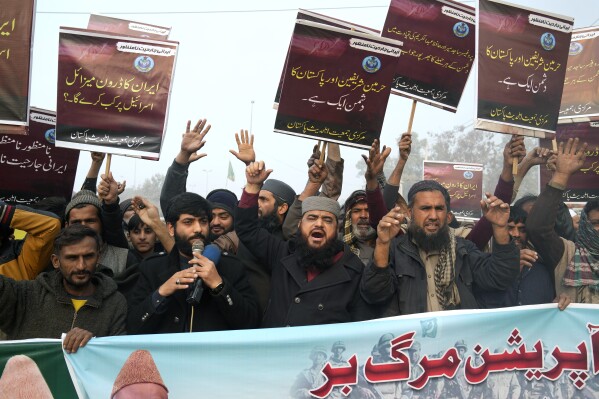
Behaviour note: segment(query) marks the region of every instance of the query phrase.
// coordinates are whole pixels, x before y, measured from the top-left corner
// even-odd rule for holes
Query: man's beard
[[[409,233],[419,248],[426,252],[438,252],[449,245],[450,236],[449,233],[449,226],[446,224],[441,227],[436,233],[427,233],[421,228],[414,223],[410,223],[408,229]]]
[[[272,212],[266,215],[262,215],[258,220],[258,227],[266,229],[270,234],[279,228],[280,228],[281,224],[277,214],[274,210]]]
[[[335,237],[320,248],[316,249],[310,248],[307,240],[302,234],[298,234],[296,241],[296,252],[298,256],[298,263],[305,269],[315,268],[321,272],[326,270],[333,266],[333,257],[339,252],[343,250],[343,243]]]
[[[216,240],[218,238],[225,235],[230,232],[234,230],[234,225],[231,225],[228,229],[224,229],[223,233],[219,234],[215,234],[210,230],[209,234],[209,238],[211,242]]]
[[[376,230],[369,224],[368,223],[367,228],[360,228],[359,229],[358,224],[353,224],[352,229],[354,236],[358,239],[362,241],[367,241],[372,239],[375,238],[376,234]],[[362,226],[364,226],[363,223]]]
[[[184,255],[188,257],[193,257],[192,248],[192,244],[189,240],[202,240],[206,245],[206,238],[203,234],[199,233],[195,235],[186,238],[181,236],[175,231],[175,244],[180,252]]]

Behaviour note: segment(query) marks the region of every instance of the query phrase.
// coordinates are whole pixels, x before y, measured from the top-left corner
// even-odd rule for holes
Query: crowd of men
[[[364,189],[355,191],[340,205],[344,161],[337,144],[330,144],[326,158],[316,146],[308,162],[306,187],[298,194],[284,181],[271,178],[266,162],[256,159],[253,136],[244,131],[235,135],[239,150],[230,152],[246,165],[246,184],[241,194],[218,188],[204,196],[185,190],[189,165],[206,155],[199,152],[211,127],[202,119],[193,128],[188,121],[179,152],[167,172],[158,206],[141,197],[120,199],[123,188],[110,173],[98,176],[104,155],[92,153],[93,162],[82,189],[69,200],[48,197],[28,207],[0,202],[0,329],[8,339],[55,338],[67,332],[64,345],[67,352],[75,352],[93,337],[127,334],[147,334],[259,328],[351,322],[396,315],[460,309],[492,308],[554,302],[563,310],[569,302],[599,303],[599,202],[593,199],[584,206],[576,229],[561,197],[570,176],[582,167],[587,145],[571,139],[560,144],[557,152],[536,148],[527,153],[522,137],[512,136],[504,147],[504,166],[493,194],[487,193],[481,204],[483,217],[474,225],[461,225],[452,213],[449,192],[436,181],[423,180],[413,185],[405,198],[398,192],[402,174],[411,151],[411,135],[405,133],[398,142],[399,159],[388,177],[382,171],[391,150],[375,141],[365,157],[366,168]],[[512,162],[520,162],[523,173],[535,165],[546,165],[554,171],[552,179],[539,195],[514,201],[524,173],[512,175]],[[310,355],[315,364],[328,356],[323,348]],[[337,362],[345,345],[339,341],[332,348]],[[13,228],[27,232],[24,240],[13,239]],[[384,345],[380,345],[379,357],[384,361]]]

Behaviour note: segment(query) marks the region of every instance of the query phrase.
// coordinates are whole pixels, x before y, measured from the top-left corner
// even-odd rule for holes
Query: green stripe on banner
[[[5,364],[12,356],[19,355],[25,355],[35,361],[46,381],[55,399],[77,399],[77,395],[67,368],[61,346],[60,340],[49,340],[47,341],[41,341],[27,342],[21,341],[9,342],[11,341],[0,342],[0,373],[4,371]]]

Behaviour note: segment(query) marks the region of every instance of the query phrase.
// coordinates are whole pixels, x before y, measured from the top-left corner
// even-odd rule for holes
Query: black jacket
[[[157,309],[152,302],[154,292],[174,274],[180,270],[178,252],[175,246],[169,255],[155,255],[143,261],[139,266],[140,276],[130,295],[128,321],[128,334],[173,333],[189,331],[192,306],[186,302],[187,290],[181,290],[169,297]],[[193,318],[193,332],[253,328],[258,326],[259,316],[256,294],[250,286],[241,263],[236,257],[224,253],[216,266],[225,286],[217,296],[213,295],[205,288],[199,305],[194,307]]]
[[[391,246],[389,267],[379,268],[372,262],[365,268],[360,291],[368,303],[385,304],[387,308],[383,315],[423,313],[427,311],[427,277],[425,267],[420,257],[417,246],[413,243],[408,233],[394,239]],[[460,237],[456,237],[456,257],[455,268],[456,282],[461,302],[460,309],[473,309],[479,307],[473,293],[473,285],[482,290],[489,290],[495,291],[508,289],[519,274],[519,249],[512,243],[505,245],[494,244],[492,254],[481,252],[472,242]]]
[[[298,264],[294,241],[285,241],[257,227],[258,207],[249,208],[237,208],[235,218],[235,229],[240,239],[252,252],[261,264],[265,265],[271,273],[271,286],[270,297],[262,325],[268,327],[312,325],[356,321],[369,319],[376,316],[373,307],[366,304],[359,294],[359,284],[363,268],[362,262],[345,245],[343,257],[329,269],[324,271],[308,283],[305,268]]]

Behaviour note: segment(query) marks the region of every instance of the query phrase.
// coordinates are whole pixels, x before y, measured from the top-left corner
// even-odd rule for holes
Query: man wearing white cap
[[[310,197],[302,202],[302,218],[299,224],[298,237],[292,241],[284,241],[257,225],[258,211],[258,198],[262,185],[272,171],[265,168],[263,161],[250,163],[246,168],[246,185],[236,212],[235,221],[235,229],[240,239],[252,252],[272,273],[270,300],[264,316],[262,326],[270,327],[322,324],[354,321],[373,318],[373,311],[362,299],[358,289],[363,267],[362,262],[337,237],[338,218],[340,213],[340,207],[337,201],[322,197]]]

